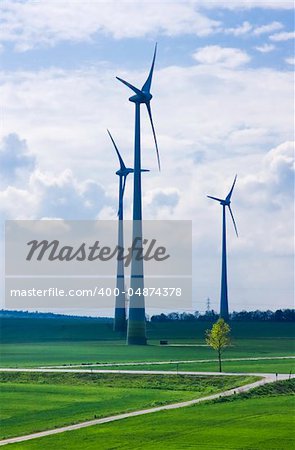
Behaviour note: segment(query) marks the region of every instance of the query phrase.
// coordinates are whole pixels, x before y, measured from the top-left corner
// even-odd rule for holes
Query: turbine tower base
[[[126,332],[127,329],[126,312],[125,308],[116,308],[115,310],[115,314],[113,330],[119,332]]]
[[[129,310],[128,330],[127,335],[127,345],[147,345],[146,333],[145,310],[144,308],[133,308]]]

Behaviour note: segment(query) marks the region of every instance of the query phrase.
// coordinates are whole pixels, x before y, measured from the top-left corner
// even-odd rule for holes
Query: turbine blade
[[[121,156],[114,140],[109,130],[107,130],[108,133],[113,144],[117,154],[120,164],[120,168],[122,169],[126,169],[126,167]]]
[[[231,197],[235,184],[236,183],[237,175],[236,175],[234,179],[233,184],[231,188],[229,193],[228,194],[226,198],[227,201],[229,201]]]
[[[124,178],[122,190],[122,200],[123,198],[126,184],[127,175],[125,175]]]
[[[124,80],[118,77],[115,77],[125,85],[135,92],[137,94],[142,95],[142,94],[141,90],[137,88],[131,84]]]
[[[119,218],[121,216],[122,206],[122,202],[120,199],[119,204],[118,213],[117,214]]]
[[[209,196],[207,195],[208,198],[221,202],[225,201],[222,199],[211,196]]]
[[[237,228],[235,221],[230,205],[228,205],[229,210],[232,218],[233,223],[237,237],[238,237],[238,233]]]
[[[158,147],[156,135],[153,122],[152,115],[151,111],[150,102],[147,102],[146,105],[147,109],[151,124],[153,134],[156,148],[157,159],[158,163],[159,171],[161,170],[160,160]]]
[[[155,48],[152,63],[150,71],[147,79],[142,88],[142,91],[150,93],[150,91],[152,79],[154,69],[155,61],[157,50],[157,45],[156,43]]]
[[[118,212],[117,214],[120,219],[121,213],[120,215],[122,208],[122,175],[120,175],[119,180],[119,199]]]
[[[120,217],[120,214],[122,206],[121,203],[122,191],[120,191],[119,196],[119,202],[117,216]]]
[[[126,183],[127,175],[123,176],[123,184],[120,192],[119,203],[118,215],[119,217],[122,210],[123,206],[123,202],[124,194]]]

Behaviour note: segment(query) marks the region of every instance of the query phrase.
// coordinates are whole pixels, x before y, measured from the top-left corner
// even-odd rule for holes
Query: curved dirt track
[[[202,376],[203,375],[225,375],[223,376],[252,375],[262,377],[261,380],[239,387],[208,396],[196,399],[163,406],[145,409],[88,421],[62,427],[22,436],[10,438],[0,441],[0,446],[6,445],[12,443],[16,443],[61,433],[87,427],[111,422],[141,415],[167,410],[181,408],[222,397],[233,395],[237,393],[245,392],[255,387],[276,381],[276,379],[282,380],[295,377],[287,374],[280,374],[276,377],[274,374],[238,373],[194,372],[179,372],[177,374]],[[0,368],[0,372],[40,372],[49,373],[70,372],[83,373],[87,372],[96,373],[115,373],[142,374],[175,374],[175,372],[167,371],[131,371],[101,370],[92,370],[50,369],[41,368],[37,369],[20,368],[16,369],[6,368]]]

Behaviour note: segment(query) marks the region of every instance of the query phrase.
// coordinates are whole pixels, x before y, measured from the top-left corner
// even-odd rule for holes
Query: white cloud
[[[268,152],[264,159],[264,164],[268,167],[269,171],[269,175],[273,181],[276,185],[276,193],[280,193],[287,192],[291,197],[293,193],[292,190],[294,183],[294,142],[289,141],[279,145],[275,148]]]
[[[248,21],[244,21],[240,26],[229,28],[224,29],[225,34],[229,34],[237,37],[240,36],[247,34],[251,34],[255,36],[259,36],[263,34],[269,33],[280,30],[284,28],[283,24],[277,21],[274,21],[268,24],[267,24],[260,26],[255,26],[249,22]]]
[[[105,129],[110,127],[128,165],[132,164],[133,131],[131,125],[134,119],[132,105],[128,101],[129,91],[115,80],[114,75],[121,75],[132,83],[141,84],[147,73],[127,72],[119,68],[110,70],[106,66],[82,71],[51,70],[47,71],[8,73],[1,78],[3,100],[6,105],[5,126],[7,133],[16,131],[20,136],[25,136],[31,151],[37,155],[40,171],[55,173],[57,160],[60,172],[69,168],[84,179],[91,178],[107,186],[114,198],[117,194],[117,181],[114,171],[117,161]],[[206,158],[219,157],[233,151],[252,153],[289,138],[292,131],[292,101],[290,93],[293,85],[292,74],[269,69],[232,68],[219,64],[201,64],[188,67],[168,67],[155,71],[152,106],[159,140],[163,170],[167,170],[167,165],[179,163],[180,155],[187,157],[198,152],[206,163]],[[144,183],[153,178],[157,184],[161,178],[157,175],[153,140],[146,114],[143,110],[142,122],[143,130],[143,166],[154,171],[144,177]]]
[[[269,39],[276,42],[286,41],[295,38],[295,32],[279,32],[281,33],[277,33],[270,36]]]
[[[288,57],[290,58],[286,58],[285,61],[287,63],[291,65],[294,65],[295,63],[295,58],[293,57]]]
[[[35,167],[35,156],[29,153],[26,142],[20,139],[18,135],[14,133],[11,133],[3,138],[2,142],[0,144],[0,184],[12,182],[14,183],[19,182],[23,183],[25,179]]]
[[[221,47],[217,45],[213,45],[200,48],[193,54],[193,58],[198,62],[202,64],[206,64],[213,65],[217,64],[225,67],[234,68],[244,64],[250,61],[249,55],[241,50],[236,48]]]
[[[59,217],[65,219],[94,219],[102,207],[105,205],[106,197],[104,189],[97,183],[91,180],[87,180],[79,182],[70,170],[66,170],[55,175],[44,173],[36,170],[31,177],[29,188],[32,193],[37,193],[38,199],[38,217]]]
[[[172,215],[180,200],[180,194],[179,190],[173,187],[171,188],[167,187],[165,188],[157,188],[149,190],[144,197],[144,204],[147,209],[149,209],[151,215],[158,219],[165,219],[168,215]]]
[[[37,217],[35,215],[37,207],[37,200],[36,196],[31,194],[26,188],[20,188],[13,186],[7,186],[4,190],[0,191],[0,215],[1,219],[32,219]]]
[[[249,33],[249,31],[251,31],[253,27],[248,21],[244,21],[242,25],[237,27],[225,29],[225,34],[230,34],[236,36],[244,35],[245,34]]]
[[[209,35],[220,25],[219,21],[211,19],[198,11],[194,3],[184,3],[180,2],[168,3],[162,3],[160,8],[158,3],[144,2],[140,6],[135,2],[118,2],[114,1],[102,2],[36,2],[31,0],[26,2],[6,1],[2,6],[2,16],[5,26],[2,27],[1,42],[13,42],[17,51],[25,51],[34,47],[47,46],[52,47],[59,41],[91,41],[95,33],[100,33],[113,36],[115,39],[140,37],[158,33],[171,36],[188,33],[203,36]]]
[[[70,171],[62,172],[55,176],[36,171],[32,174],[31,179],[28,185],[21,188],[10,185],[0,192],[1,205],[0,209],[2,217],[14,219],[39,219],[44,217],[70,219],[94,219],[105,201],[105,194],[102,188],[98,185],[89,190],[86,183],[78,183]]]
[[[245,152],[247,148],[251,147],[256,148],[260,145],[265,145],[267,141],[271,144],[273,139],[273,135],[269,131],[267,128],[249,127],[242,127],[231,132],[228,137],[228,141],[233,147],[235,146],[239,148],[241,153]]]
[[[142,1],[139,7],[137,2],[107,0],[109,1],[77,2],[71,2],[67,0],[60,2],[37,2],[33,0],[22,1],[14,0],[7,0],[0,5],[0,12],[3,23],[0,35],[0,42],[5,43],[12,43],[16,50],[23,52],[35,47],[51,47],[62,41],[83,42],[91,42],[97,33],[111,36],[116,39],[160,35],[176,36],[182,34],[194,34],[198,36],[206,36],[222,29],[221,21],[209,17],[212,9],[249,9],[257,7],[279,9],[292,9],[292,3],[281,1],[243,1],[239,0],[223,1],[211,1],[199,0],[183,2],[179,0],[158,2]],[[253,27],[247,21],[242,26],[230,29],[230,33],[238,36],[249,31]],[[278,29],[278,21],[263,27],[274,27],[269,30]],[[266,32],[262,26],[257,29],[258,33]]]
[[[116,209],[109,206],[104,206],[106,207],[103,207],[96,217],[96,219],[101,220],[116,220],[117,218],[117,211]]]
[[[288,10],[294,8],[294,5],[292,1],[278,0],[209,0],[211,1],[205,0],[197,0],[194,2],[205,8],[210,9],[221,8],[231,10],[244,10],[256,8],[277,10],[284,9]]]
[[[2,216],[6,218],[23,219],[54,217],[66,219],[93,219],[108,200],[104,190],[99,184],[91,180],[78,181],[70,169],[54,173],[45,173],[38,169],[35,156],[27,156],[27,147],[25,141],[20,139],[16,134],[11,134],[3,139],[3,150],[4,163],[1,167],[1,182],[6,181],[6,185],[0,193],[0,211]],[[23,175],[23,170],[26,170],[26,179]]]
[[[257,27],[254,29],[253,34],[257,36],[279,30],[283,28],[283,24],[279,22],[275,21],[268,24]]]
[[[266,44],[264,44],[260,46],[256,46],[255,49],[260,52],[263,53],[268,53],[274,51],[276,47],[274,45],[265,43]]]

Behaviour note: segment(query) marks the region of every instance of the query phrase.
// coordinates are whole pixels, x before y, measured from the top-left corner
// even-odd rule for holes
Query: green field
[[[132,449],[136,450],[147,449],[159,450],[168,448],[173,450],[188,449],[195,449],[270,450],[288,450],[294,448],[294,393],[294,380],[290,382],[280,382],[260,388],[247,394],[236,395],[227,400],[208,402],[178,410],[164,411],[110,423],[17,444],[9,445],[10,449],[37,450],[57,449],[70,450],[89,450]]]
[[[94,318],[37,318],[26,317],[28,318],[0,317],[0,331],[2,343],[57,342],[78,341],[118,341],[122,340],[122,334],[113,332],[112,323],[103,323]],[[212,327],[212,322],[200,321],[191,322],[179,321],[174,322],[147,322],[147,335],[150,343],[159,343],[159,339],[168,339],[170,343],[177,342],[184,339],[188,342],[204,341],[205,330]],[[293,338],[295,332],[293,323],[289,322],[237,322],[231,322],[232,336],[236,339],[261,339],[272,338],[276,337],[285,338]]]
[[[36,373],[1,373],[0,377],[1,385],[0,397],[1,405],[0,413],[1,423],[1,439],[21,435],[65,425],[124,412],[197,398],[254,381],[256,377],[214,377],[166,376],[103,374],[74,374],[60,373],[56,374]]]
[[[197,398],[254,380],[249,377],[201,377],[176,375],[153,375],[78,373],[4,373],[0,374],[1,386],[1,406],[2,438],[25,434],[119,413]],[[158,413],[80,430],[9,446],[9,448],[30,449],[94,450],[99,449],[164,449],[168,446],[172,449],[192,448],[217,449],[264,449],[283,450],[291,448],[290,423],[294,407],[290,392],[268,392],[258,398],[254,396],[250,398],[238,396],[231,402],[201,404],[194,407]],[[147,346],[127,346],[121,336],[113,332],[111,323],[103,323],[90,319],[6,319],[1,321],[1,367],[31,367],[76,364],[85,370],[87,364],[125,363],[132,362],[133,366],[110,366],[115,369],[201,371],[218,371],[215,352],[204,344],[204,332],[213,325],[207,322],[147,323],[149,341]],[[224,358],[238,358],[269,357],[273,359],[253,361],[224,361],[223,371],[260,373],[265,372],[288,373],[294,371],[292,359],[277,360],[272,357],[294,356],[294,326],[290,323],[235,322],[231,324],[233,340],[232,344],[224,353]],[[175,364],[175,361],[198,360],[210,359],[212,361]],[[168,341],[168,345],[159,345],[159,339]],[[158,361],[168,362],[162,365],[151,364]],[[140,362],[150,362],[145,366],[136,365]]]
[[[95,320],[67,319],[7,319],[1,322],[5,326],[1,330],[4,337],[1,348],[0,367],[33,367],[76,364],[74,365],[96,364],[133,362],[135,367],[109,367],[116,369],[177,370],[176,364],[172,364],[157,366],[136,366],[136,362],[178,361],[211,359],[216,360],[216,353],[204,344],[204,332],[212,323],[204,322],[148,323],[148,335],[153,338],[147,346],[126,346],[124,340],[108,340],[110,336],[116,337],[111,328],[111,324],[99,323]],[[294,355],[294,327],[292,323],[259,322],[232,322],[232,345],[224,353],[224,358],[271,357]],[[287,373],[294,372],[294,363],[293,359],[283,360],[262,360],[256,361],[242,361],[224,362],[223,369],[228,372]],[[182,363],[178,365],[178,370],[187,371],[217,371],[218,367],[216,361],[202,363]],[[168,340],[168,345],[160,345],[156,337]],[[69,339],[69,332],[72,338],[76,336],[83,337],[82,341],[76,341]],[[12,326],[16,326],[14,338],[9,339]],[[95,333],[99,338],[95,340],[84,341],[85,337],[92,338]],[[23,338],[24,342],[19,342],[21,329],[24,333]],[[40,332],[40,342],[36,342],[36,332]],[[50,327],[41,332],[42,324]],[[85,322],[89,327],[84,337]],[[66,340],[59,340],[63,336],[67,336]],[[33,326],[31,332],[27,325]],[[102,336],[107,336],[106,340],[102,340]],[[195,334],[194,340],[189,337]],[[53,329],[58,333],[53,335]],[[175,339],[169,339],[173,334]]]
[[[216,353],[204,345],[204,331],[213,325],[208,322],[199,322],[147,323],[147,328],[149,339],[149,346],[126,346],[125,341],[117,334],[113,332],[111,323],[101,323],[93,319],[63,319],[1,318],[1,345],[0,366],[5,367],[32,367],[50,365],[98,363],[142,362],[208,359],[216,359]],[[294,325],[290,323],[268,322],[232,322],[232,346],[226,350],[224,356],[228,358],[274,356],[294,356]],[[269,361],[250,362],[226,363],[225,370],[241,370],[281,372],[290,372],[291,361],[274,361],[271,365]],[[215,363],[210,364],[199,366],[201,370],[215,370]],[[170,345],[159,346],[159,339],[167,339]],[[188,366],[182,366],[183,370],[199,370]]]
[[[215,359],[216,355],[214,351],[207,347],[202,346],[198,347],[185,345],[173,346],[147,345],[149,346],[127,346],[122,343],[110,343],[91,341],[89,342],[62,342],[40,343],[16,343],[2,344],[0,365],[3,367],[31,367],[51,365],[93,363],[124,362],[163,361],[209,359]],[[233,346],[227,349],[224,355],[229,358],[269,356],[290,356],[294,355],[294,340],[286,338],[279,338],[275,339],[237,339],[233,342]],[[261,362],[262,371],[265,364]],[[286,372],[289,372],[289,365]]]
[[[253,361],[224,361],[222,364],[222,370],[229,373],[231,372],[244,373],[250,372],[255,373],[295,373],[295,359],[291,358],[290,359],[278,360],[274,359]],[[117,365],[106,366],[102,365],[88,366],[79,366],[79,369],[86,370],[92,369],[93,370],[101,369],[118,370],[132,370],[173,371],[194,371],[198,372],[202,371],[207,372],[214,372],[219,370],[218,361],[214,361],[214,362],[178,363],[173,362],[165,364]],[[74,365],[73,370],[78,369]]]

